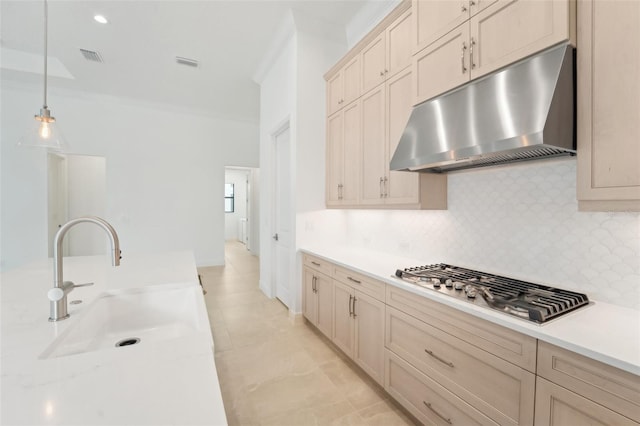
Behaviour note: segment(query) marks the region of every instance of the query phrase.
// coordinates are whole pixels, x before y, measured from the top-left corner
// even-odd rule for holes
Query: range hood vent
[[[413,111],[390,164],[392,170],[420,171],[438,173],[537,159],[569,155],[575,155],[574,49],[570,45],[563,44],[515,64],[505,69],[470,83],[456,90],[427,101],[415,107]]]
[[[197,60],[178,56],[176,56],[176,63],[187,66],[196,68],[199,66],[199,62]]]

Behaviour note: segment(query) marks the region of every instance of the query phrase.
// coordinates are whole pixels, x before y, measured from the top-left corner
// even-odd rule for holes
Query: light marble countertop
[[[640,311],[597,301],[584,308],[579,309],[542,325],[530,322],[471,304],[406,282],[394,276],[396,269],[441,262],[433,259],[414,259],[356,248],[332,246],[309,246],[301,247],[301,251],[323,258],[338,265],[343,266],[370,277],[423,296],[497,324],[561,347],[640,376]],[[500,274],[500,271],[483,271],[489,273]],[[520,279],[525,277],[512,277]],[[464,267],[468,265],[457,265]]]
[[[69,295],[69,301],[82,300],[81,304],[69,304],[70,319],[54,323],[48,322],[49,306],[47,291],[52,287],[53,277],[51,258],[3,273],[0,280],[1,336],[0,360],[1,382],[0,424],[10,425],[227,425],[215,366],[211,331],[208,325],[194,334],[167,340],[46,359],[39,358],[54,339],[82,318],[83,312],[102,292],[160,284],[173,284],[183,286],[199,286],[195,264],[191,251],[149,255],[125,254],[120,267],[112,267],[108,256],[69,257],[64,259],[64,278],[76,283],[95,282],[93,286],[74,289]],[[204,298],[198,297],[199,309],[204,309]]]

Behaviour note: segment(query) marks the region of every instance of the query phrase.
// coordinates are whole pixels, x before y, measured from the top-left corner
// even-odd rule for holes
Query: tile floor
[[[199,273],[207,293],[205,297],[215,343],[215,357],[227,418],[230,425],[290,425],[294,426],[317,425],[414,425],[413,421],[395,404],[383,390],[347,359],[310,325],[299,318],[291,320],[287,308],[275,299],[269,299],[258,289],[259,271],[258,258],[250,254],[240,242],[228,242],[226,246],[226,266],[200,268]]]

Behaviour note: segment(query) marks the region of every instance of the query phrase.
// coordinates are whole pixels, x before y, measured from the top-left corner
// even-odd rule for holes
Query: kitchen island
[[[76,288],[69,295],[69,318],[59,322],[48,322],[49,304],[46,293],[52,286],[53,278],[51,258],[3,273],[0,286],[1,316],[1,423],[9,425],[63,424],[102,425],[225,425],[226,421],[214,360],[212,336],[192,254],[188,251],[162,254],[144,255],[124,254],[120,267],[112,267],[107,256],[70,257],[64,259],[65,278],[77,284],[93,282],[92,286]],[[173,290],[192,294],[192,328],[188,333],[180,332],[141,341],[132,346],[91,348],[67,353],[52,350],[56,343],[90,320],[91,310],[105,294],[130,294],[132,288],[139,292]],[[107,313],[117,319],[118,313]]]

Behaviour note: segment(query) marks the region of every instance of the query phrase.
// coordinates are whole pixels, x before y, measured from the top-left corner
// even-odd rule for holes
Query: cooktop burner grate
[[[512,315],[532,321],[542,323],[589,304],[588,298],[585,294],[482,272],[446,264],[434,264],[396,270],[396,276],[404,280],[423,287],[427,287],[445,294]]]

